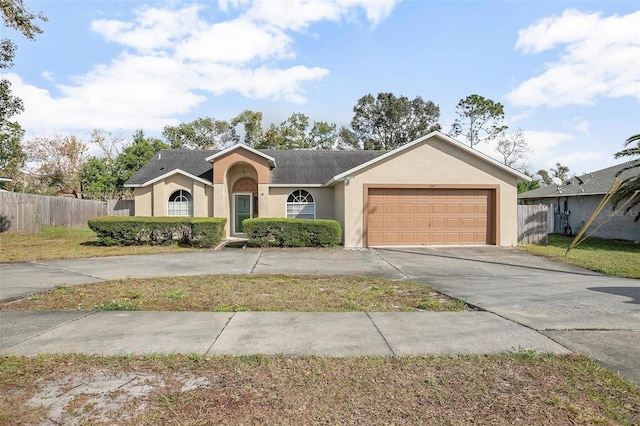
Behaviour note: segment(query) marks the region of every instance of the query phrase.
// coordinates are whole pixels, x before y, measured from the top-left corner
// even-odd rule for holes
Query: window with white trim
[[[315,219],[315,205],[314,200],[310,193],[305,190],[296,190],[290,193],[287,199],[286,208],[286,218],[311,219]]]
[[[193,216],[193,200],[192,195],[187,191],[183,190],[179,190],[172,193],[169,198],[168,203],[168,216]]]

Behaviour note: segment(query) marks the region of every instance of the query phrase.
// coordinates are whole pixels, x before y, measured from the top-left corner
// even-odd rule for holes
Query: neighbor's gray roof
[[[384,154],[384,151],[335,151],[313,150],[257,150],[266,155],[274,158],[277,166],[271,171],[270,184],[313,185],[326,183],[333,177]],[[216,150],[161,150],[129,179],[125,185],[130,186],[139,186],[178,169],[212,183],[212,165],[205,159],[220,151]]]
[[[603,169],[566,180],[563,184],[558,186],[554,184],[549,185],[519,194],[517,199],[533,199],[555,197],[562,197],[582,195],[597,195],[606,194],[610,188],[618,172],[629,166],[632,162],[628,162],[622,164]],[[640,168],[636,167],[622,172],[618,177],[625,179],[632,176],[636,176],[640,175]],[[584,183],[580,186],[579,179]]]

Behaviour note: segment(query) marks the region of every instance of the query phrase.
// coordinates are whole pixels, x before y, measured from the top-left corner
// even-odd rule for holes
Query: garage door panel
[[[399,205],[396,203],[392,203],[387,201],[387,204],[384,205],[384,210],[383,208],[384,213],[388,215],[391,214],[397,214],[399,211]]]
[[[399,213],[404,214],[415,214],[416,210],[416,204],[414,203],[410,203],[404,202],[400,204],[400,206]]]
[[[380,232],[380,230],[384,229],[384,220],[381,218],[371,218],[370,216],[369,221],[369,229],[375,232]]]
[[[413,229],[417,228],[416,220],[413,218],[401,218],[399,222],[401,224],[399,225],[401,229],[409,229],[413,230]]]
[[[415,234],[412,232],[400,232],[399,235],[399,240],[401,244],[414,244],[415,238]]]
[[[416,220],[416,228],[421,230],[428,229],[430,226],[430,221],[431,220],[427,219],[420,218]]]
[[[454,244],[493,244],[494,238],[490,218],[492,211],[493,190],[477,189],[441,189],[425,188],[400,189],[370,188],[369,192],[368,231],[368,245]]]
[[[447,204],[446,207],[446,213],[449,214],[456,214],[460,213],[461,209],[461,205],[459,204]]]
[[[432,228],[437,229],[444,230],[446,226],[445,225],[445,219],[443,218],[434,218],[429,221]]]

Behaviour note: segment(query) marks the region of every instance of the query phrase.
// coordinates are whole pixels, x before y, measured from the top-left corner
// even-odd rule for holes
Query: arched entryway
[[[231,231],[232,235],[242,234],[242,221],[246,219],[258,216],[258,184],[256,179],[251,176],[247,176],[246,166],[243,164],[243,174],[234,181],[231,190]]]

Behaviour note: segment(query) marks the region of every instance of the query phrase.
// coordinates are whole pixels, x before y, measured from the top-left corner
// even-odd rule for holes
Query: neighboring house
[[[385,245],[491,244],[507,246],[517,245],[517,182],[529,180],[527,176],[439,132],[434,132],[391,151],[258,150],[240,144],[221,150],[161,150],[124,184],[134,189],[136,216],[177,216],[220,217],[228,219],[225,236],[242,236],[242,220],[251,217],[273,217],[333,219],[339,222],[343,230],[344,246],[352,248]]]
[[[521,204],[541,204],[552,206],[555,215],[554,228],[551,232],[577,234],[588,220],[601,202],[611,186],[618,172],[626,167],[625,163],[566,180],[559,185],[553,184],[519,194],[518,199]],[[587,234],[597,227],[601,226],[593,235],[594,237],[640,241],[640,223],[633,221],[638,212],[637,207],[628,212],[618,211],[609,203],[596,218],[588,230]],[[640,174],[640,169],[636,168],[622,172],[619,178],[623,179]]]

